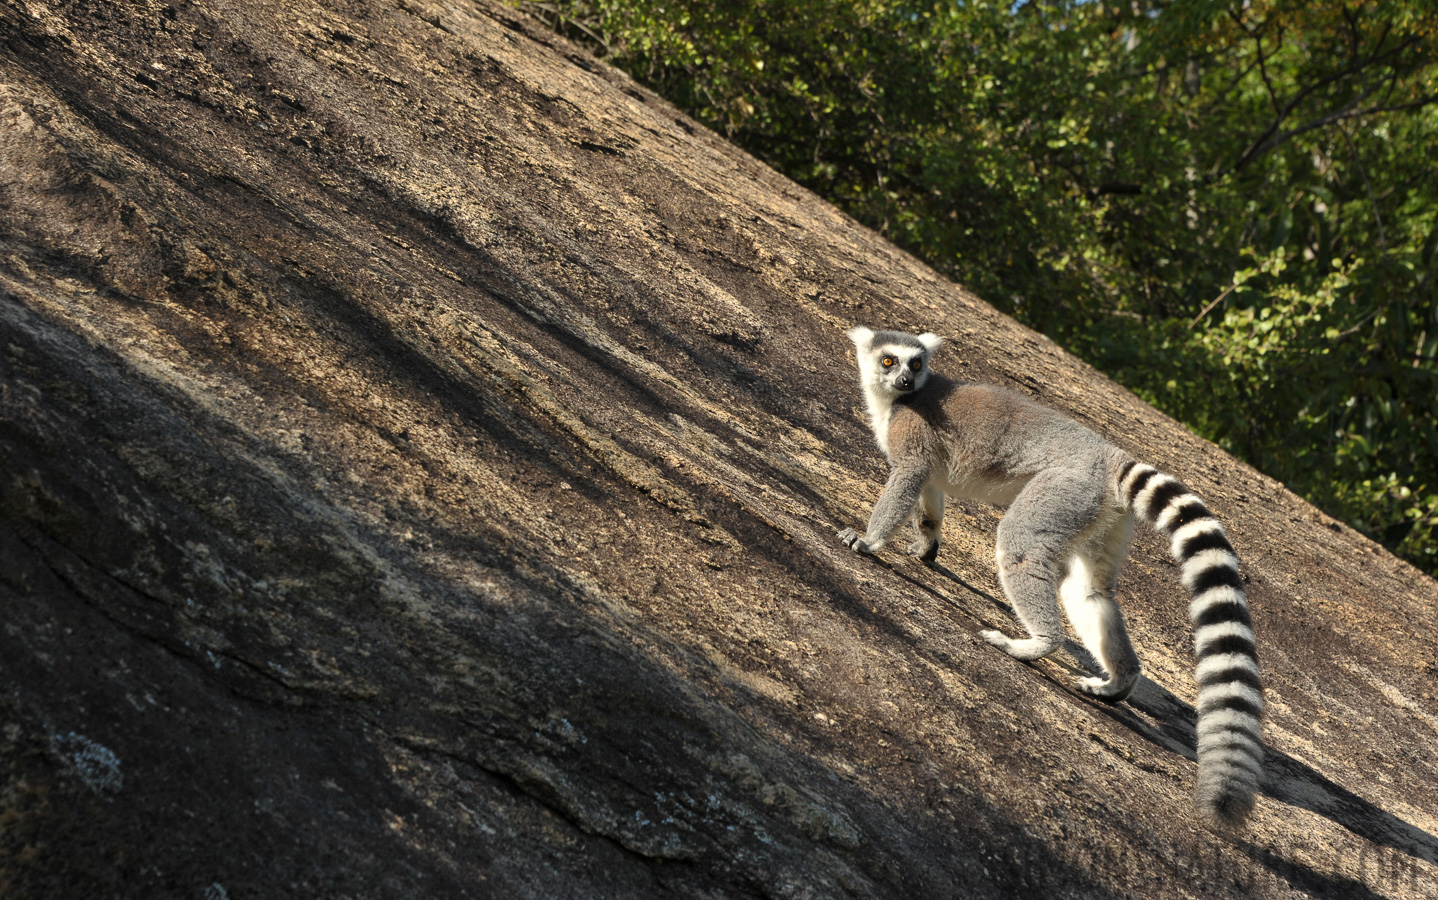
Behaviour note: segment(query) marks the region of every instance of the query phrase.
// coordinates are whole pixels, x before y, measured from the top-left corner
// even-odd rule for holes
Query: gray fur
[[[1067,417],[1001,387],[953,381],[930,371],[930,359],[941,344],[939,337],[856,327],[847,333],[856,346],[862,388],[876,441],[890,462],[890,474],[863,535],[851,528],[840,532],[841,543],[860,553],[878,553],[907,521],[918,533],[909,551],[929,563],[938,555],[945,497],[979,499],[1008,507],[995,539],[999,579],[1027,636],[1017,640],[992,629],[981,636],[1019,660],[1045,657],[1064,644],[1063,613],[1104,672],[1078,681],[1077,690],[1109,703],[1125,700],[1137,683],[1141,668],[1114,595],[1137,517],[1169,537],[1184,585],[1194,595],[1190,609],[1199,661],[1197,806],[1210,825],[1239,826],[1249,813],[1263,771],[1260,726],[1263,702],[1251,627],[1235,555],[1219,523],[1198,498],[1172,478],[1142,464]]]

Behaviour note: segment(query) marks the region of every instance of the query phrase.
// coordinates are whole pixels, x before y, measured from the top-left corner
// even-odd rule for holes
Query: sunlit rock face
[[[0,825],[0,893],[7,897],[827,897],[1432,895],[1438,854],[1434,585],[702,128],[644,89],[507,8],[486,3],[21,3],[0,4]],[[1160,541],[1141,536],[1119,590],[1147,675],[1128,703],[1105,708],[1067,689],[1085,661],[1067,651],[1029,667],[974,639],[982,628],[1015,629],[992,569],[993,508],[953,507],[934,567],[893,552],[861,559],[838,545],[835,531],[862,523],[887,474],[864,419],[846,328],[859,324],[941,334],[940,371],[1010,385],[1062,410],[1194,487],[1224,522],[1241,559],[1267,687],[1268,782],[1246,833],[1225,838],[1200,829],[1193,814],[1193,657],[1183,589]]]

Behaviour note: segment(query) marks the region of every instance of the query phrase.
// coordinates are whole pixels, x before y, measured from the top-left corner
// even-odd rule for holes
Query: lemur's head
[[[859,326],[848,330],[847,335],[855,343],[862,383],[866,389],[889,399],[918,390],[929,378],[929,359],[943,341],[931,332],[918,335],[893,331],[874,331],[866,327]]]

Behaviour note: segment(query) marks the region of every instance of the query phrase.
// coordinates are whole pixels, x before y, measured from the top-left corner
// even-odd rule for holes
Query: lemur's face
[[[876,332],[860,327],[849,331],[849,337],[854,341],[865,386],[890,396],[910,393],[923,387],[929,376],[929,359],[942,341],[934,334],[915,335],[899,332]]]

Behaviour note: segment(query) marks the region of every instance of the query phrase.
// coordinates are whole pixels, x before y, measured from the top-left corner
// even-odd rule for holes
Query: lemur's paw
[[[1010,638],[1002,632],[997,630],[985,630],[980,632],[980,636],[986,641],[991,644],[1007,651],[1012,642]]]
[[[1077,691],[1106,703],[1115,704],[1125,700],[1132,692],[1137,682],[1137,678],[1127,685],[1119,684],[1108,678],[1089,677],[1075,680],[1072,684]]]
[[[838,534],[839,539],[842,544],[858,553],[865,554],[869,554],[873,552],[868,543],[863,536],[851,528],[846,528]]]
[[[909,553],[927,564],[935,561],[939,548],[939,541],[935,540],[931,542],[926,539],[920,538],[911,543],[908,548]]]
[[[1032,661],[1047,656],[1059,647],[1061,642],[1052,638],[1034,637],[1016,640],[996,630],[986,630],[980,633],[986,641],[998,647],[1011,656],[1022,661]]]

